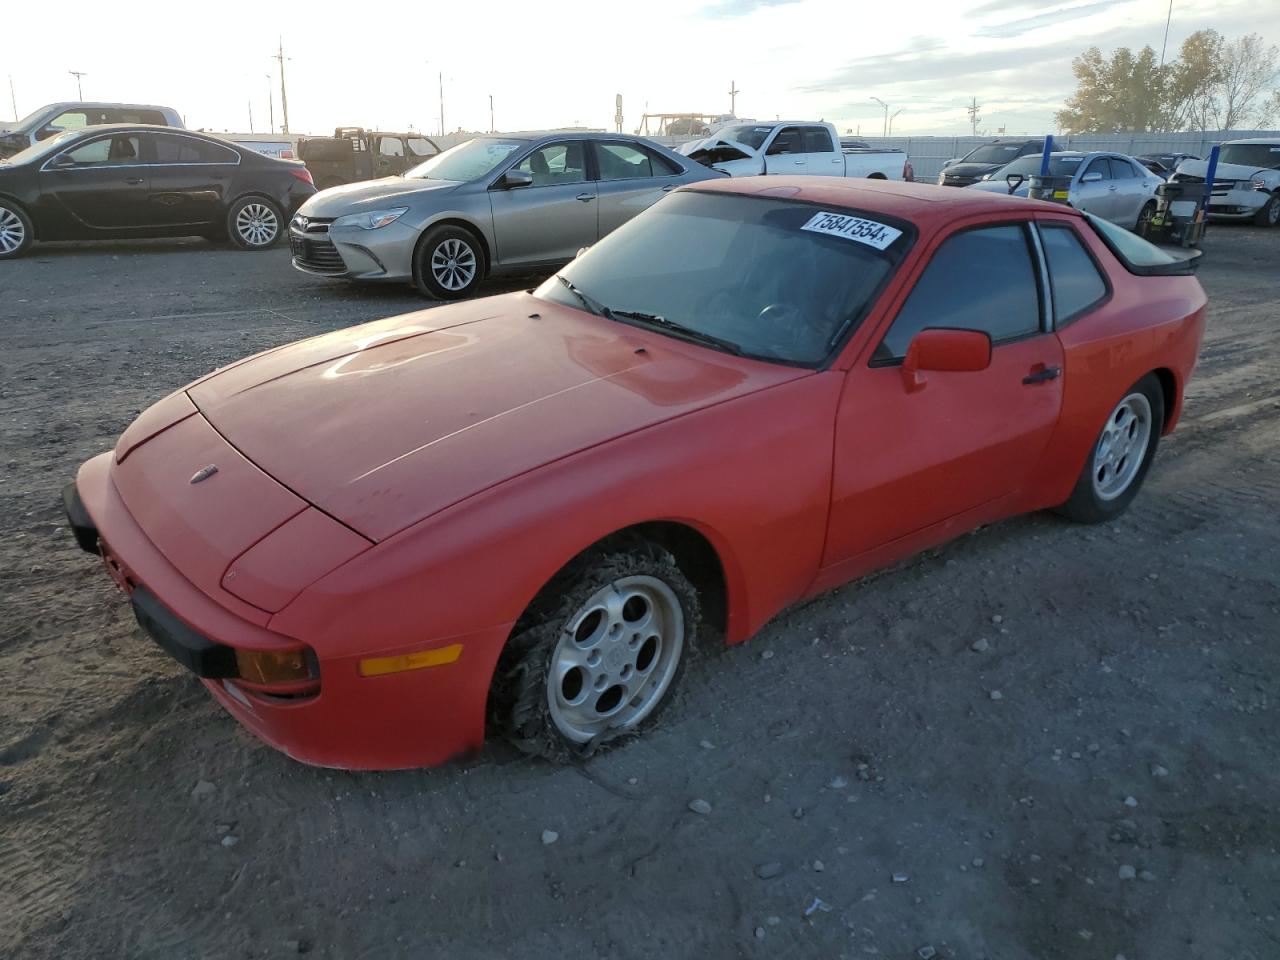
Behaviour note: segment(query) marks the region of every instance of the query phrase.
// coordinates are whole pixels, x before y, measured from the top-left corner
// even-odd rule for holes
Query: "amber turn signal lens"
[[[266,651],[237,649],[236,656],[240,679],[255,684],[272,684],[295,683],[316,679],[318,675],[314,657],[309,650],[301,649]]]
[[[364,659],[359,662],[359,673],[365,677],[377,676],[449,664],[455,662],[462,652],[462,644],[452,644],[447,646],[425,650],[398,656]]]

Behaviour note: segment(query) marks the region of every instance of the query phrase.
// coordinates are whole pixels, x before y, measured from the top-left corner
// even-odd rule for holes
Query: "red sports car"
[[[488,725],[535,754],[562,758],[635,730],[666,701],[699,634],[740,644],[785,606],[998,518],[1048,507],[1085,523],[1119,515],[1138,492],[1161,437],[1175,427],[1202,337],[1206,299],[1190,265],[1109,224],[1059,205],[929,186],[807,177],[713,181],[680,190],[603,240],[536,290],[440,307],[290,344],[224,368],[158,402],[127,428],[114,450],[85,463],[64,498],[79,545],[102,557],[148,633],[258,736],[303,762],[350,768],[398,768],[440,763],[481,746]]]

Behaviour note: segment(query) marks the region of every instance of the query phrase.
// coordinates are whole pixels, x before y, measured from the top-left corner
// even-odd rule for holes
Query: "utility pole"
[[[16,95],[14,89],[13,79],[11,74],[8,76],[11,95],[11,103],[15,121],[20,120],[16,104]]]
[[[731,85],[728,92],[731,98],[731,107],[730,114],[736,117],[736,96],[743,91],[740,91],[736,86],[735,82],[731,80]]]
[[[489,94],[490,118],[490,133],[495,133],[496,129],[494,123],[494,112],[493,95]]]
[[[442,138],[445,134],[444,100],[443,98],[443,73],[441,69],[439,73],[439,92],[440,114],[440,134]]]
[[[273,79],[269,73],[264,75],[268,81],[269,129],[269,133],[275,133],[274,114]]]
[[[971,98],[971,105],[966,109],[971,123],[972,136],[977,136],[976,130],[977,124],[981,121],[981,117],[979,113],[980,107],[976,101],[976,97]]]
[[[88,74],[85,72],[71,70],[67,72],[75,77],[77,82],[78,99],[83,101],[83,97],[81,85],[81,78]]]
[[[1170,0],[1162,48],[1160,62],[1161,69],[1165,63],[1165,59],[1167,48],[1167,44],[1172,14],[1173,0]]]
[[[888,135],[891,136],[892,134],[893,120],[905,110],[905,108],[901,108],[888,118]]]
[[[280,76],[282,107],[282,133],[288,134],[289,128],[286,87],[285,78],[285,62],[286,58],[283,53],[282,36],[279,40],[278,54],[272,57],[278,60],[280,67]]]
[[[881,105],[884,111],[884,120],[882,128],[882,136],[887,137],[888,133],[889,111],[889,105],[877,97],[872,96],[871,99]]]
[[[252,105],[252,98],[248,98],[248,110],[250,133],[255,133],[254,127]]]

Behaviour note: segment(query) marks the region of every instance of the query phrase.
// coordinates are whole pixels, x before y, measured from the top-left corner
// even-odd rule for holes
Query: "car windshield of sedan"
[[[412,178],[469,182],[481,179],[497,168],[514,152],[526,145],[526,141],[500,138],[477,138],[457,145],[406,171],[403,177]]]
[[[991,177],[996,181],[1011,175],[1020,175],[1027,177],[1040,174],[1043,155],[1028,155],[1009,163]],[[1078,156],[1050,156],[1049,174],[1053,176],[1073,176],[1084,158],[1083,154]]]
[[[1259,168],[1280,169],[1280,142],[1269,144],[1227,144],[1222,147],[1219,162]]]
[[[964,157],[962,162],[977,163],[1003,163],[1011,160],[1016,157],[1022,145],[1016,144],[987,144],[976,149]]]
[[[6,159],[0,159],[0,164],[5,162],[16,164],[27,162],[52,153],[65,146],[71,140],[77,137],[81,131],[64,132],[33,144]]]
[[[770,198],[688,191],[671,195],[606,237],[536,290],[538,297],[732,353],[806,367],[820,365],[863,317],[909,247],[914,234],[908,223],[876,214]]]

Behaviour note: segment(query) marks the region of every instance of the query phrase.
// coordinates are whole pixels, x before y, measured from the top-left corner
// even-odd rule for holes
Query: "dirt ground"
[[[340,287],[291,272],[286,251],[247,255],[188,241],[46,248],[0,269],[0,956],[7,958],[478,957],[734,958],[783,957],[992,960],[1271,960],[1280,955],[1280,630],[1280,310],[1280,232],[1228,226],[1212,231],[1200,276],[1213,304],[1205,349],[1180,430],[1162,447],[1146,488],[1129,514],[1108,526],[1087,529],[1042,514],[1005,522],[783,614],[747,645],[708,658],[686,676],[682,696],[647,735],[577,767],[558,768],[520,758],[496,743],[471,762],[431,771],[357,775],[304,767],[256,742],[136,629],[128,608],[97,564],[74,548],[59,507],[59,488],[152,401],[213,367],[277,343],[422,306],[407,290]]]

